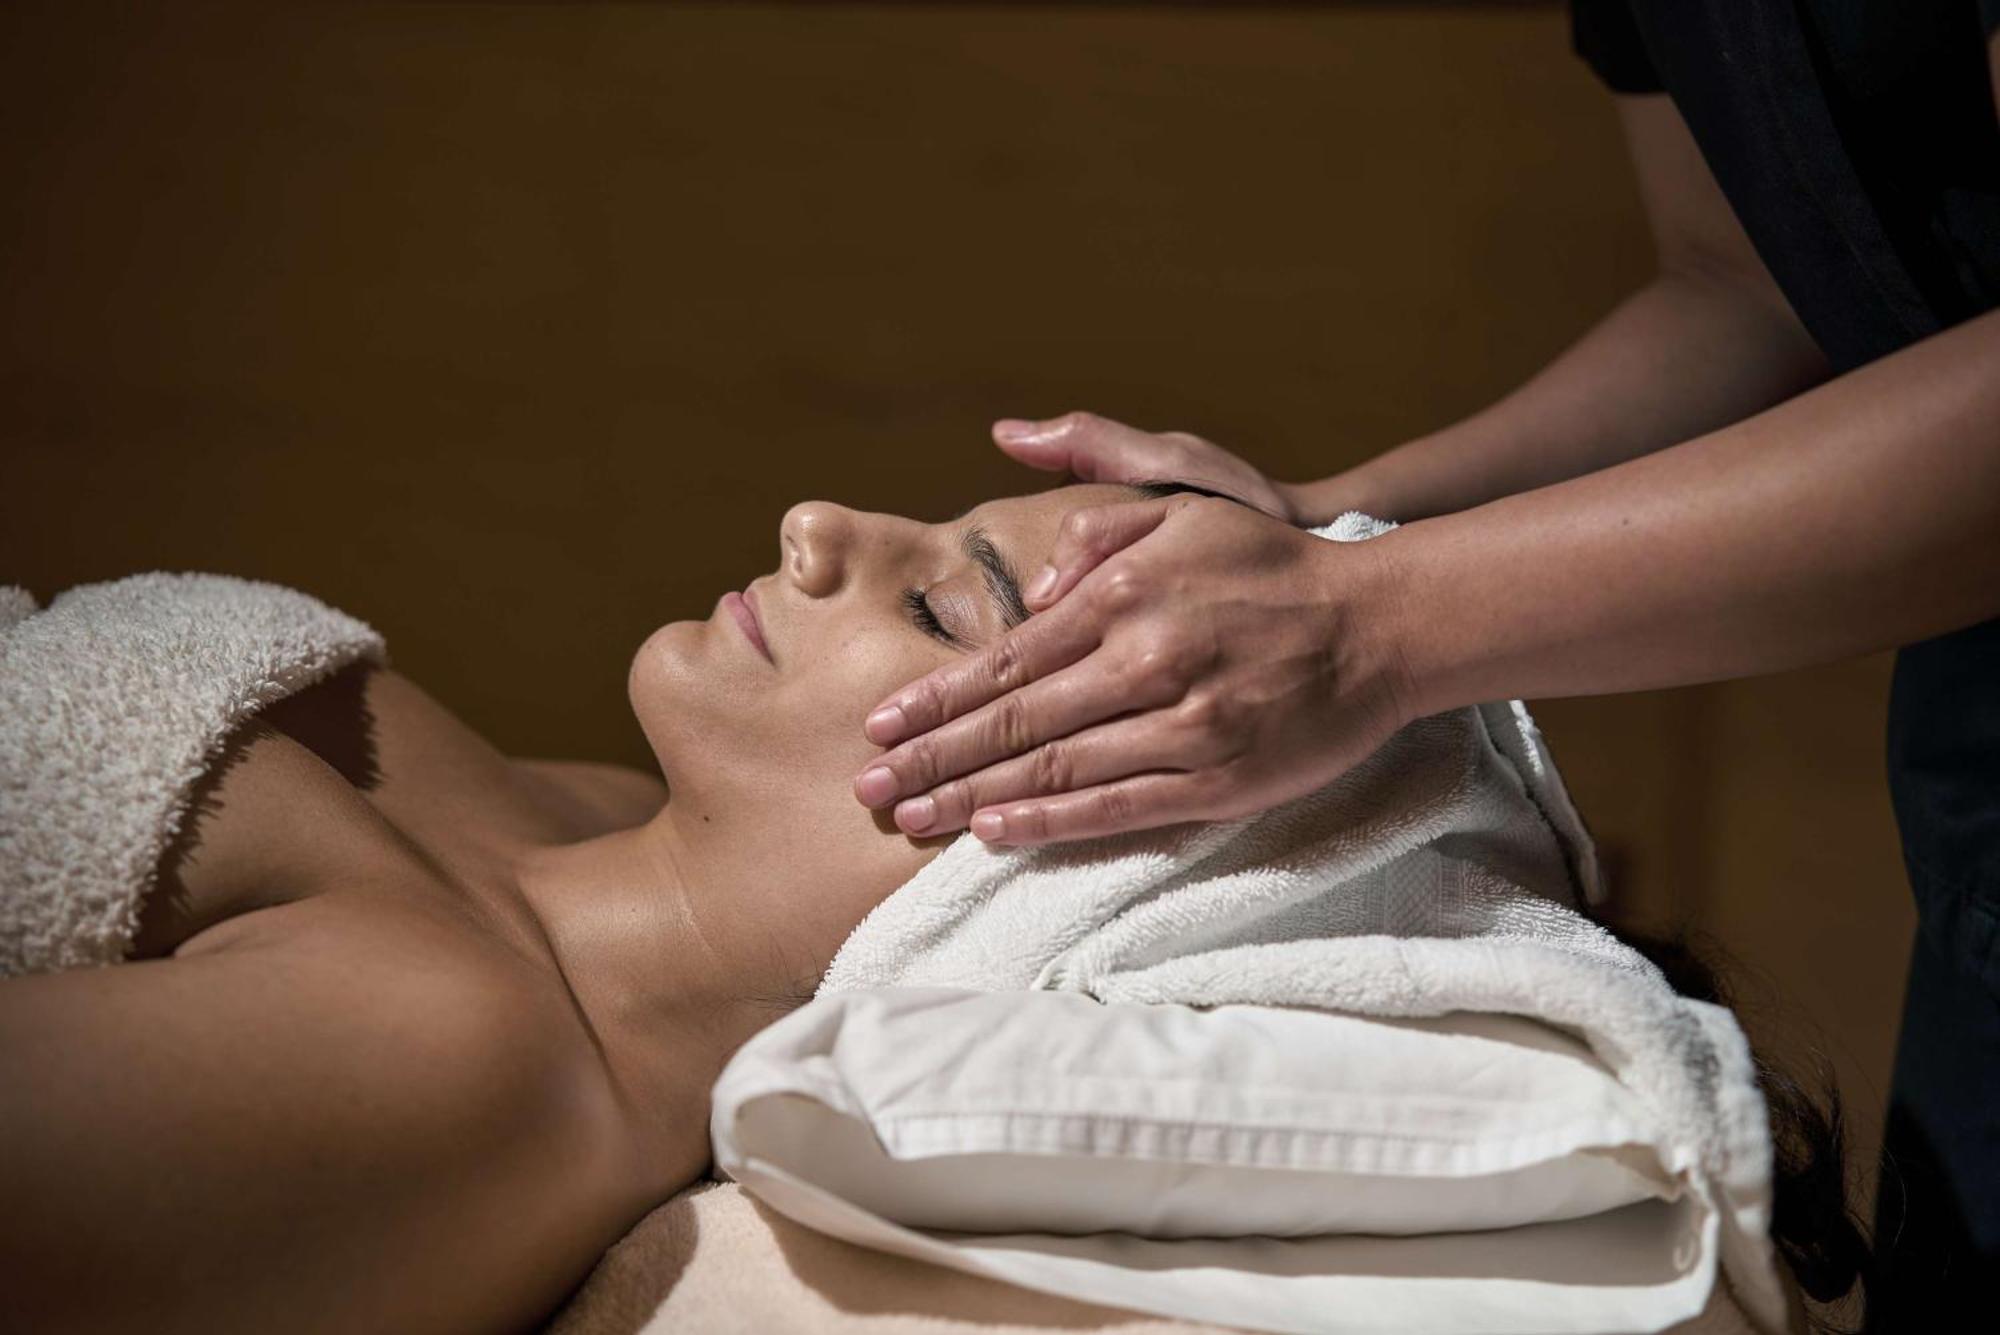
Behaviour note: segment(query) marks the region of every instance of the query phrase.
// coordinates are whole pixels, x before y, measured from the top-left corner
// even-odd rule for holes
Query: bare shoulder
[[[463,797],[472,797],[488,815],[491,828],[538,837],[584,837],[648,820],[666,800],[666,787],[656,775],[626,766],[567,760],[514,759],[506,754],[415,681],[390,668],[359,665],[263,710],[265,720],[326,760],[397,825],[421,841],[450,842],[465,835]]]
[[[0,1098],[0,1197],[17,1205],[0,1216],[0,1285],[33,1327],[425,1329],[516,1327],[548,1310],[630,1220],[631,1146],[613,1089],[559,985],[431,910],[333,893],[243,916],[208,938],[215,946],[175,958],[0,982],[0,1066],[13,1074]],[[117,1271],[120,1285],[91,1284],[88,1278]],[[161,1316],[163,1294],[185,1299]]]
[[[627,828],[652,818],[668,800],[668,788],[657,775],[627,766],[579,760],[514,758],[511,762],[524,782],[539,788],[606,828]]]

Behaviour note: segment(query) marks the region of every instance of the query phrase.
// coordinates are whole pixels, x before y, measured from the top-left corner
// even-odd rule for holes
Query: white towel
[[[1652,964],[1577,911],[1597,891],[1594,851],[1533,722],[1518,701],[1446,713],[1407,725],[1365,762],[1325,788],[1253,818],[1039,849],[992,849],[964,835],[862,921],[835,956],[819,990],[904,986],[1075,990],[1108,1002],[1261,1003],[1403,1017],[1474,1011],[1524,1014],[1577,1033],[1659,1116],[1668,1138],[1661,1155],[1720,1216],[1720,1260],[1750,1316],[1775,1331],[1786,1313],[1768,1236],[1772,1146],[1745,1036],[1726,1009],[1679,997]],[[1336,540],[1363,540],[1389,527],[1355,514],[1316,532]]]
[[[26,589],[0,586],[0,975],[118,962],[129,948],[161,857],[181,826],[190,791],[233,729],[255,712],[359,660],[387,662],[383,642],[372,628],[294,589],[221,575],[152,573],[70,589],[40,612]]]

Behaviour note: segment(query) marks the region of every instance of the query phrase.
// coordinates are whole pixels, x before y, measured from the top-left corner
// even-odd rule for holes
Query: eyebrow
[[[1006,628],[1011,629],[1028,620],[1029,612],[1023,599],[1014,567],[993,543],[982,526],[972,525],[962,535],[961,544],[966,556],[980,567],[989,598],[998,611]]]
[[[992,541],[984,528],[974,523],[961,534],[961,546],[967,558],[980,567],[989,600],[1000,615],[1004,627],[1010,630],[1024,623],[1031,616],[1023,598],[1014,566]],[[1156,498],[1177,494],[1194,494],[1229,500],[1248,507],[1250,503],[1230,494],[1185,482],[1164,480],[1124,484],[1143,497]],[[955,524],[979,506],[974,501],[946,522]]]
[[[1245,498],[1190,482],[1163,479],[1130,482],[1121,484],[1146,499],[1159,499],[1178,494],[1189,494],[1231,501],[1246,508],[1259,509]]]

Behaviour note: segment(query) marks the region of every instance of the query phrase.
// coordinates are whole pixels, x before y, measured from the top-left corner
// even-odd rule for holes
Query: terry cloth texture
[[[990,848],[966,834],[864,918],[833,959],[819,990],[908,986],[1076,990],[1104,1001],[1301,1006],[1396,1018],[1470,1011],[1527,1015],[1578,1034],[1662,1119],[1664,1168],[1684,1174],[1720,1219],[1720,1261],[1750,1315],[1774,1330],[1784,1326],[1784,1303],[1768,1236],[1772,1145],[1746,1039],[1728,1010],[1679,996],[1650,962],[1577,911],[1596,891],[1595,853],[1534,724],[1518,701],[1437,714],[1404,727],[1371,757],[1325,788],[1254,817],[1044,848]],[[1352,513],[1316,533],[1334,540],[1365,540],[1389,527]]]
[[[227,576],[155,572],[67,590],[42,611],[24,588],[0,586],[0,976],[119,962],[129,947],[161,857],[179,832],[191,791],[233,729],[255,712],[360,660],[387,664],[384,641],[372,628],[295,589]]]

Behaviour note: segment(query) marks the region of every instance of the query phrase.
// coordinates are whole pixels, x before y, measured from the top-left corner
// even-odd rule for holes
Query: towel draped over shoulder
[[[192,790],[233,730],[256,712],[359,661],[387,664],[385,642],[370,626],[306,594],[274,584],[214,574],[154,572],[67,590],[42,610],[25,588],[0,586],[0,976],[117,963],[128,951],[161,859],[182,827]]]

